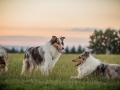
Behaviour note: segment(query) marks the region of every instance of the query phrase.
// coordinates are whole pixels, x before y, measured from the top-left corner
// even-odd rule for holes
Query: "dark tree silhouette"
[[[68,45],[65,49],[65,53],[68,54],[70,53],[70,51],[68,47]]]
[[[71,49],[70,53],[75,54],[76,52],[74,45]]]
[[[102,30],[97,31],[96,29],[93,34],[93,35],[90,36],[89,47],[91,50],[92,48],[92,52],[95,53],[99,54],[102,53],[102,54],[106,53],[119,54],[120,52],[120,29],[119,31],[110,29],[106,29],[105,32],[102,32]]]

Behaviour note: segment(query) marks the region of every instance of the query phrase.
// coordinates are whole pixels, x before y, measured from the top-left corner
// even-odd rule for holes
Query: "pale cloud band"
[[[52,38],[41,37],[37,37],[33,36],[35,37],[31,36],[0,36],[0,42],[1,40],[0,44],[5,45],[11,45],[16,46],[14,45],[19,46],[39,46],[44,44]],[[79,46],[77,45],[87,46],[88,44],[89,39],[85,38],[66,38],[65,41],[65,46]]]

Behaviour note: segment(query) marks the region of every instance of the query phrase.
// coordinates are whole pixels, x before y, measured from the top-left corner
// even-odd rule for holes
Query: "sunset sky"
[[[90,35],[94,32],[95,29],[100,29],[104,30],[108,28],[120,29],[120,0],[0,0],[0,44],[3,45],[9,45],[30,46],[37,46],[45,43],[45,42],[50,40],[53,35],[56,35],[57,37],[61,36],[65,36],[66,37],[65,44],[67,46],[71,46],[75,45],[76,46],[80,45],[85,46],[89,45],[89,39]]]

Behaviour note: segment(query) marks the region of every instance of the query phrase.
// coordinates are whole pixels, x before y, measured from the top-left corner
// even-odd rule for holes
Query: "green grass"
[[[31,76],[27,75],[20,75],[22,67],[23,54],[9,54],[9,61],[8,68],[8,72],[0,76],[0,90],[120,90],[120,80],[118,79],[110,79],[93,76],[86,77],[82,79],[73,79],[69,78],[72,76],[76,76],[77,74],[77,67],[74,67],[75,63],[74,63],[71,61],[72,59],[77,57],[79,55],[75,54],[63,54],[58,61],[53,69],[53,72],[48,76],[43,76],[40,71],[41,70],[34,71],[36,72],[32,75]],[[115,63],[120,64],[120,55],[93,55],[97,58],[104,62],[109,63]]]

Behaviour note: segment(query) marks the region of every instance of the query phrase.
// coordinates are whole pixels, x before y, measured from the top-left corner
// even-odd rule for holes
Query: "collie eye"
[[[59,41],[58,44],[60,44]]]

